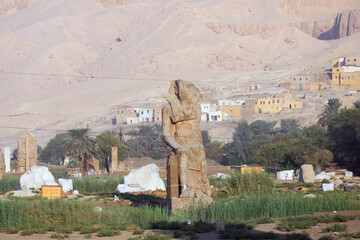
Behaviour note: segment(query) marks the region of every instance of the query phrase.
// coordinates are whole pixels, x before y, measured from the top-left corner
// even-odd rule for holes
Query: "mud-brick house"
[[[344,57],[333,60],[332,71],[332,84],[331,84],[333,89],[341,90],[350,89],[360,89],[360,57]]]

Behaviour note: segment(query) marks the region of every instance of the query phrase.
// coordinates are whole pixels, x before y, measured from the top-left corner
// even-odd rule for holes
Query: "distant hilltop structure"
[[[332,73],[332,88],[338,90],[356,89],[360,89],[360,57],[344,57],[333,60]]]

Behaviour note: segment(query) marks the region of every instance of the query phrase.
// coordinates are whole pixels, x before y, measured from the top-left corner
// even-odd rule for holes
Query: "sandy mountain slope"
[[[234,87],[228,79],[236,79],[238,85],[245,81],[260,80],[274,82],[285,76],[307,70],[329,69],[331,59],[346,55],[360,56],[360,10],[360,3],[356,0],[345,0],[340,2],[333,0],[256,0],[252,1],[238,0],[82,0],[0,0],[0,126],[27,128],[43,128],[66,129],[75,127],[77,122],[89,117],[105,115],[112,105],[123,104],[157,105],[162,103],[171,79],[181,78],[194,81],[201,87]],[[0,145],[10,144],[21,129],[0,127]]]

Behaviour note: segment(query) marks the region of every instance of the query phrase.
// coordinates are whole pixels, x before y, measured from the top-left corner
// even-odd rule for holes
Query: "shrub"
[[[23,230],[21,233],[21,236],[29,236],[35,233],[36,232],[32,229],[25,229],[27,230]]]
[[[5,229],[5,232],[8,234],[16,234],[20,231],[18,229],[14,228],[9,228]]]
[[[81,193],[85,195],[90,194],[94,194],[108,192],[112,193],[116,191],[115,190],[118,184],[122,182],[124,176],[120,175],[115,176],[117,177],[111,176],[94,177],[92,176],[84,176],[80,178],[77,178],[73,179],[73,188],[77,190]]]
[[[324,232],[342,232],[346,231],[347,227],[345,224],[334,224],[330,226],[321,230]]]
[[[105,237],[119,235],[120,233],[120,231],[111,229],[104,228],[102,229],[98,232],[98,236],[101,237]]]
[[[304,234],[294,233],[292,234],[286,234],[286,239],[289,240],[310,240],[312,239],[308,236]]]
[[[136,228],[133,232],[134,235],[142,235],[143,234],[145,230],[140,228]]]
[[[87,234],[86,233],[85,238],[88,239],[92,238],[92,234]]]
[[[168,240],[172,239],[172,235],[166,235],[159,233],[148,233],[143,236],[145,240]]]

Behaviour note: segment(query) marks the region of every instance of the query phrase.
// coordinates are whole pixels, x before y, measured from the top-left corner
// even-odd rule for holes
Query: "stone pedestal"
[[[195,202],[193,198],[179,198],[173,197],[175,198],[167,198],[167,205],[170,210],[174,210],[185,209],[189,207],[190,205],[195,204]]]
[[[179,177],[178,157],[176,155],[172,154],[168,157],[167,168],[167,198],[178,198],[180,190]]]

